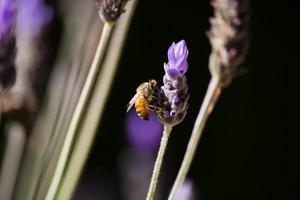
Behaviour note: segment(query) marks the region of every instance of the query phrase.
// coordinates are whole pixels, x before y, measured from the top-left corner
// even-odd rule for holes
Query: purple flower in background
[[[127,115],[126,126],[127,135],[130,145],[139,150],[150,151],[155,151],[159,145],[160,138],[161,136],[162,126],[159,122],[154,116],[154,113],[151,113],[150,119],[146,122],[142,120],[136,115],[134,111],[132,111]]]
[[[186,114],[188,106],[188,101],[189,97],[185,74],[188,68],[188,64],[187,60],[188,54],[188,50],[185,42],[186,41],[182,40],[177,43],[173,43],[170,47],[168,51],[168,63],[164,64],[165,74],[163,80],[164,85],[161,87],[162,91],[162,96],[163,94],[165,100],[161,103],[165,111],[165,112],[158,113],[159,120],[163,123],[166,123],[173,126],[179,124],[184,118]]]
[[[195,188],[195,186],[192,181],[187,179],[187,180],[184,181],[184,182],[177,192],[174,199],[177,200],[193,200],[198,199],[197,196]]]
[[[45,26],[48,25],[52,18],[53,13],[50,7],[46,6],[43,2],[43,0],[16,0],[18,10],[18,14],[17,29],[19,33],[29,35],[27,36],[35,37],[39,35],[42,31]]]
[[[11,0],[1,0],[0,3],[0,40],[1,44],[6,43],[4,44],[10,43],[10,41],[14,36],[13,37],[13,32],[15,20],[15,6],[13,1]]]
[[[14,64],[16,53],[15,37],[14,28],[16,15],[14,2],[11,0],[1,0],[0,3],[0,93],[5,90],[11,87],[15,81],[16,75],[15,65]]]

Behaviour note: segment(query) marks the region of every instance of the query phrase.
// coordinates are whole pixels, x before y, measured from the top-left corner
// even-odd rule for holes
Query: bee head
[[[150,79],[152,80],[149,80],[149,86],[153,88],[155,88],[157,84],[157,83],[154,79]]]

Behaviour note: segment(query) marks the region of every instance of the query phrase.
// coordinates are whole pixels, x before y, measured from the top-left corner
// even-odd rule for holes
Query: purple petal
[[[185,46],[185,42],[186,41],[182,40],[176,44],[175,49],[175,54],[176,58],[180,58],[184,53],[186,45]]]
[[[186,62],[184,62],[180,64],[177,68],[178,71],[181,76],[183,76],[186,72],[188,68],[188,63]]]
[[[179,71],[176,69],[172,68],[168,68],[167,67],[166,72],[170,78],[174,80],[175,79],[179,76]]]
[[[168,57],[169,63],[170,61],[173,65],[176,61],[175,52],[174,53],[175,47],[176,46],[174,42],[173,42],[171,46],[169,47],[168,52]]]
[[[174,66],[174,69],[175,67],[178,71],[182,69],[182,68],[186,63],[187,62],[185,58],[181,57],[182,58],[179,58],[176,62]]]
[[[176,44],[173,42],[168,51],[168,59],[169,61],[167,65],[168,68],[167,71],[165,66],[165,71],[170,74],[171,77],[173,78],[177,78],[178,76],[178,74],[183,75],[187,70],[188,66],[187,61],[188,53],[189,53],[185,42],[186,41],[182,40]],[[176,74],[174,70],[178,70]]]
[[[181,101],[181,97],[178,95],[176,95],[173,99],[174,103],[177,104]]]
[[[179,72],[182,74],[180,75],[183,75],[187,72],[189,64],[188,66],[188,62],[186,62],[185,65],[183,65]]]

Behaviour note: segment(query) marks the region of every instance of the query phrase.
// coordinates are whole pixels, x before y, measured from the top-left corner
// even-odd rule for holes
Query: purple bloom
[[[2,0],[0,3],[0,93],[5,90],[12,86],[15,81],[16,76],[16,72],[14,64],[16,53],[15,37],[14,28],[16,15],[15,10],[15,3],[11,0]]]
[[[19,33],[29,35],[27,36],[35,37],[39,35],[42,31],[45,26],[48,25],[52,18],[53,13],[51,9],[43,3],[43,0],[16,0],[16,2],[18,6],[18,14],[17,29]]]
[[[134,111],[131,111],[128,116],[127,114],[126,127],[127,135],[130,145],[139,150],[150,151],[155,151],[159,145],[160,138],[161,136],[162,126],[154,116],[153,117],[154,113],[151,113],[150,119],[146,122],[142,120],[136,115]]]
[[[168,51],[168,63],[164,64],[165,74],[163,78],[164,85],[161,87],[162,91],[162,95],[165,100],[161,104],[166,112],[161,112],[158,116],[161,122],[166,123],[173,126],[181,122],[184,118],[187,112],[189,95],[187,92],[189,87],[187,86],[185,74],[188,68],[188,64],[187,60],[188,54],[188,50],[185,42],[186,41],[182,40],[176,44],[174,42],[171,46]]]
[[[187,60],[188,54],[189,53],[184,40],[182,40],[176,44],[173,42],[171,46],[168,51],[168,58],[169,62],[166,64],[164,64],[164,67],[165,71],[169,76],[173,80],[178,78],[178,76],[183,76],[186,72],[188,68],[188,64]]]
[[[0,40],[1,44],[6,43],[4,44],[9,43],[9,41],[13,36],[13,31],[15,20],[15,6],[13,1],[11,0],[3,0],[1,1],[0,2]]]

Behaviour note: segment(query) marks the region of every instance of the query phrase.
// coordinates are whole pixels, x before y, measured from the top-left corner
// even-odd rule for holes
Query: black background
[[[248,73],[234,80],[231,86],[224,91],[216,107],[208,121],[190,172],[189,176],[196,184],[201,200],[247,200],[300,199],[300,168],[299,164],[300,142],[297,110],[299,102],[295,99],[299,92],[298,74],[299,62],[299,18],[299,8],[294,1],[252,1],[251,5],[250,42],[250,49],[247,59],[242,65],[248,69]],[[105,191],[111,195],[108,199],[123,199],[120,191],[118,159],[119,153],[127,144],[124,132],[125,106],[132,96],[135,89],[139,84],[152,78],[162,81],[163,71],[163,63],[167,61],[167,49],[173,41],[177,42],[182,39],[186,40],[189,51],[189,69],[187,74],[190,96],[190,107],[185,120],[179,125],[174,128],[167,151],[165,163],[162,170],[168,177],[162,186],[165,199],[175,177],[181,161],[196,117],[206,90],[210,77],[207,65],[210,52],[210,47],[205,33],[209,28],[208,18],[213,15],[209,1],[175,0],[160,0],[144,1],[140,0],[130,28],[129,33],[103,120],[99,126],[98,134],[75,196],[76,199],[81,199],[85,192],[98,194],[101,189],[101,182],[111,186],[111,191]],[[101,199],[107,199],[102,196],[97,196]]]

